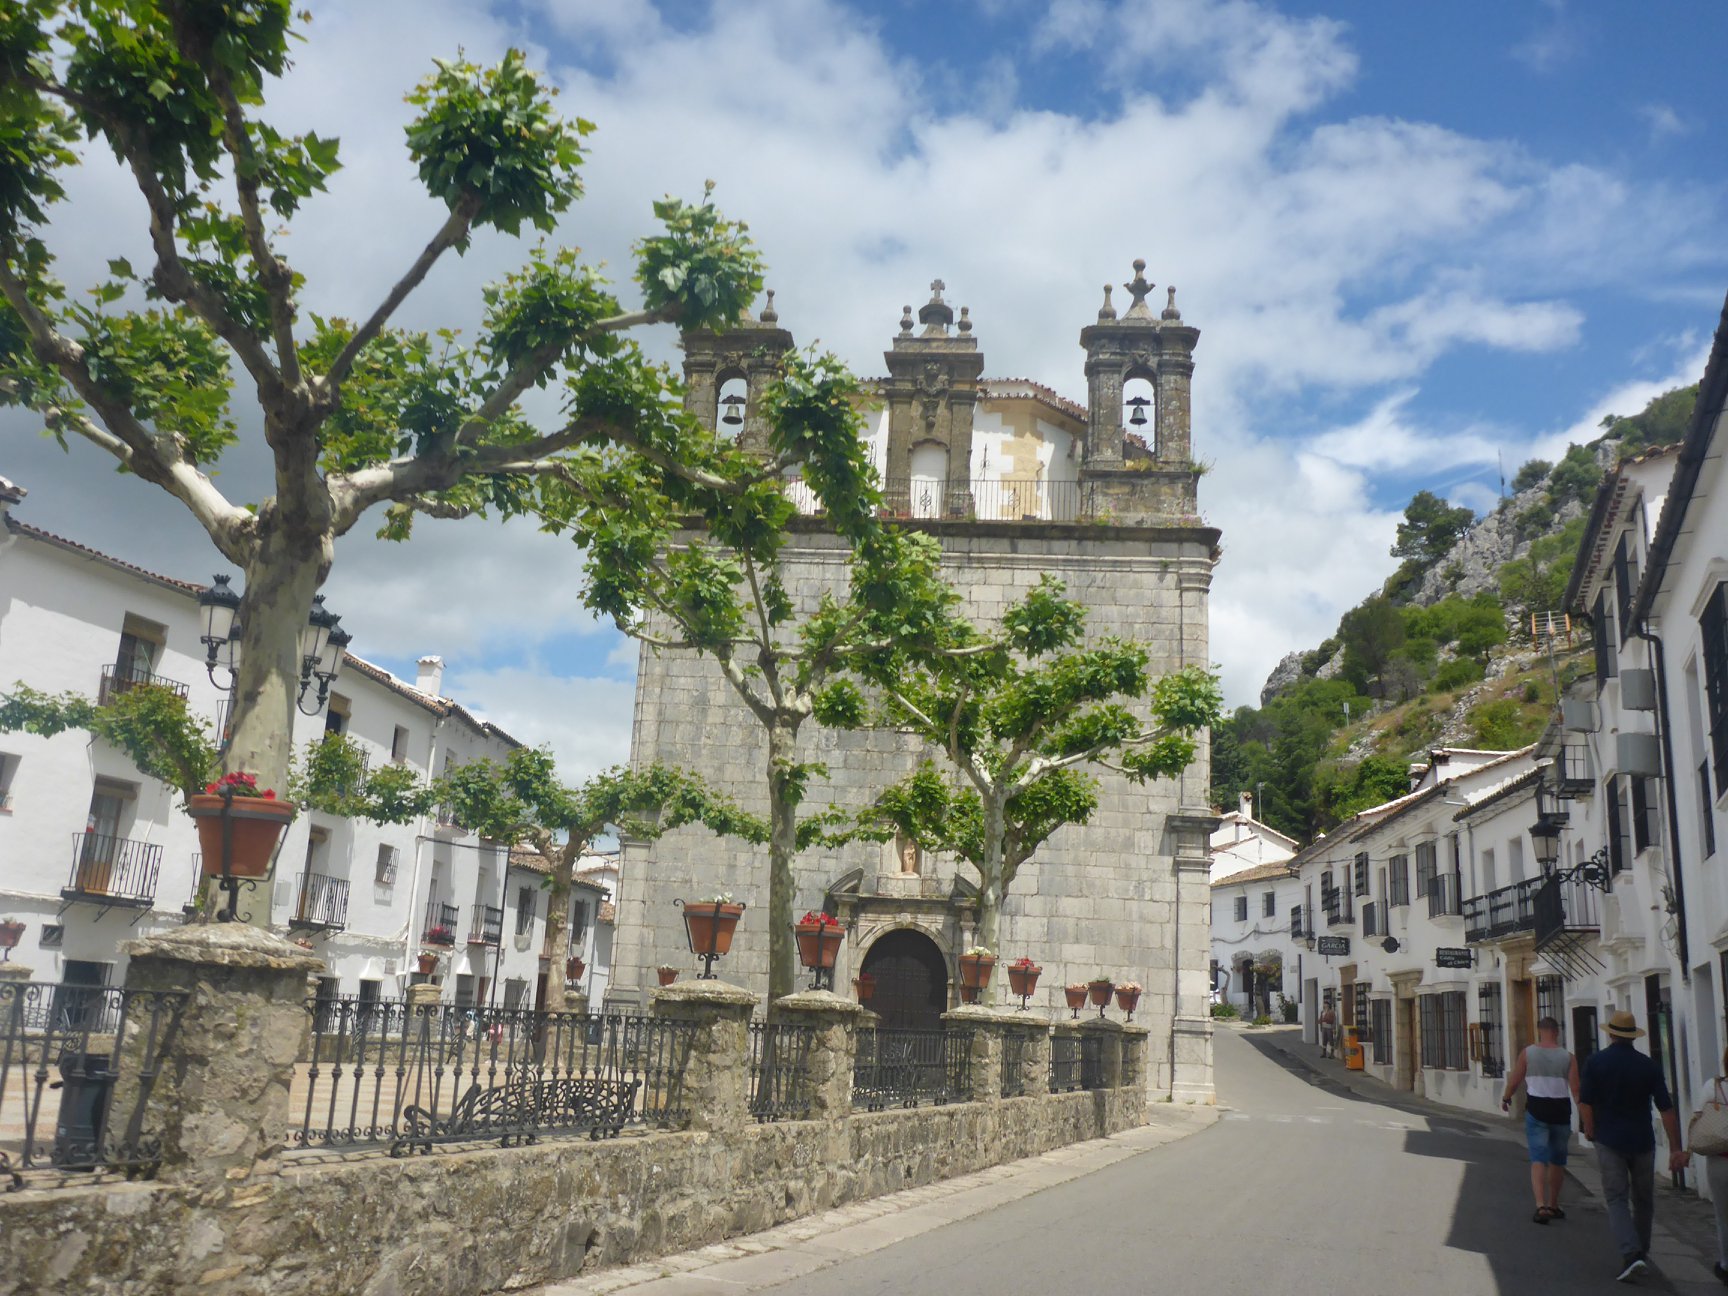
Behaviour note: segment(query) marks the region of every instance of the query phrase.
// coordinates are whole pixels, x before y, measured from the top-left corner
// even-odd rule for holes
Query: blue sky
[[[1025,375],[1083,397],[1078,332],[1137,255],[1202,331],[1194,383],[1196,452],[1215,466],[1202,483],[1202,510],[1225,534],[1213,596],[1213,649],[1233,702],[1249,701],[1280,654],[1314,644],[1394,566],[1387,552],[1402,504],[1425,486],[1482,509],[1492,504],[1499,470],[1589,436],[1604,412],[1630,413],[1664,388],[1696,378],[1728,282],[1727,5],[1711,0],[1633,6],[1528,0],[1440,5],[1229,0],[876,0],[607,1],[378,0],[361,7],[325,0],[289,79],[272,98],[278,126],[340,134],[347,168],[297,224],[289,247],[314,310],[367,311],[438,217],[401,154],[402,91],[457,46],[484,60],[520,44],[561,88],[564,108],[597,121],[582,202],[558,234],[624,274],[652,198],[717,180],[720,205],[748,220],[769,261],[783,324],[874,374],[904,303],[920,301],[936,275],[971,309],[990,376]],[[423,651],[447,657],[447,689],[526,738],[553,742],[575,772],[625,758],[635,649],[580,611],[575,554],[529,527],[430,525],[404,550],[356,534],[342,543],[328,598],[356,632],[356,650],[408,674]],[[175,505],[109,473],[93,452],[61,456],[15,415],[0,420],[0,471],[32,489],[24,517],[184,576],[215,567],[209,544]],[[147,260],[137,203],[122,175],[94,157],[56,231],[65,277],[78,284],[113,254]],[[471,322],[480,287],[522,259],[520,245],[486,237],[417,293],[406,319],[421,325]],[[258,464],[241,454],[222,479],[244,497]],[[672,359],[674,338],[664,332],[649,343]]]

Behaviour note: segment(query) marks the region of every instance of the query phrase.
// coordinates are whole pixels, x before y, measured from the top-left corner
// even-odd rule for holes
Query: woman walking
[[[1502,1110],[1509,1110],[1513,1095],[1521,1083],[1526,1091],[1525,1129],[1531,1165],[1531,1181],[1536,1207],[1532,1222],[1543,1225],[1566,1217],[1559,1204],[1569,1149],[1573,1101],[1579,1093],[1579,1071],[1575,1057],[1559,1043],[1559,1022],[1550,1016],[1537,1022],[1538,1042],[1523,1049],[1509,1076],[1502,1097]]]

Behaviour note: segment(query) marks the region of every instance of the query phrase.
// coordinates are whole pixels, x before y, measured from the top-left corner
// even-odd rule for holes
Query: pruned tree
[[[476,339],[460,347],[452,330],[414,331],[393,322],[436,265],[483,233],[551,232],[582,193],[583,141],[592,123],[555,114],[549,93],[516,50],[485,69],[459,58],[440,62],[407,98],[417,111],[405,141],[423,187],[446,211],[381,301],[352,320],[303,313],[304,280],[285,254],[285,228],[341,165],[337,140],[286,132],[264,118],[265,95],[287,67],[294,17],[289,0],[17,0],[0,10],[0,401],[32,409],[62,445],[77,439],[182,503],[245,578],[239,671],[225,765],[280,785],[286,778],[300,665],[296,640],[316,591],[330,573],[335,541],[382,506],[381,536],[404,538],[414,518],[537,512],[545,483],[612,454],[629,454],[713,488],[744,490],[760,466],[713,440],[685,416],[662,368],[647,363],[627,334],[657,322],[725,328],[760,290],[760,264],[741,224],[725,220],[708,201],[655,203],[660,230],[635,245],[640,309],[627,309],[572,249],[533,248],[521,269],[485,291]],[[48,220],[67,194],[63,175],[83,162],[78,137],[105,144],[136,185],[148,211],[153,264],[137,270],[117,258],[85,302],[57,283]],[[214,475],[241,436],[260,438],[272,469],[271,493],[254,502],[230,496]],[[530,418],[520,399],[555,384],[564,390],[562,410],[544,423]]]
[[[1223,701],[1217,680],[1207,669],[1192,667],[1154,678],[1144,645],[1112,637],[1084,644],[1085,608],[1064,596],[1063,584],[1047,575],[986,632],[952,615],[933,651],[909,641],[861,652],[854,658],[861,680],[880,701],[870,719],[917,735],[946,758],[947,773],[928,760],[908,778],[887,790],[858,819],[863,836],[903,832],[926,849],[954,852],[979,874],[978,942],[999,955],[1001,905],[1025,863],[1063,826],[1086,823],[1097,805],[1098,784],[1085,767],[1111,768],[1135,782],[1179,775],[1193,760],[1198,732],[1218,721]],[[863,692],[856,693],[852,714],[863,715]]]

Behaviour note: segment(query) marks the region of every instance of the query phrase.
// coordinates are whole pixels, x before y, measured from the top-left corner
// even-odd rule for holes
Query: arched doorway
[[[871,945],[862,962],[861,971],[872,974],[876,986],[868,1007],[880,1017],[882,1027],[889,1029],[941,1029],[940,1015],[948,1008],[946,960],[933,940],[917,930],[899,929],[884,934]]]

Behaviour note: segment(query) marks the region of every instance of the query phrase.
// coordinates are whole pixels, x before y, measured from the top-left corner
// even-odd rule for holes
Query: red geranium
[[[1031,968],[1037,966],[1032,959],[1024,956],[1014,961],[1011,966],[1017,968]]]
[[[258,790],[256,776],[245,772],[235,771],[224,775],[219,780],[206,785],[205,791],[206,795],[222,795],[224,789],[231,789],[233,796],[275,800],[275,793],[273,789]]]
[[[799,922],[799,926],[814,925],[825,928],[837,928],[841,925],[836,916],[825,912],[815,911],[808,911]]]

